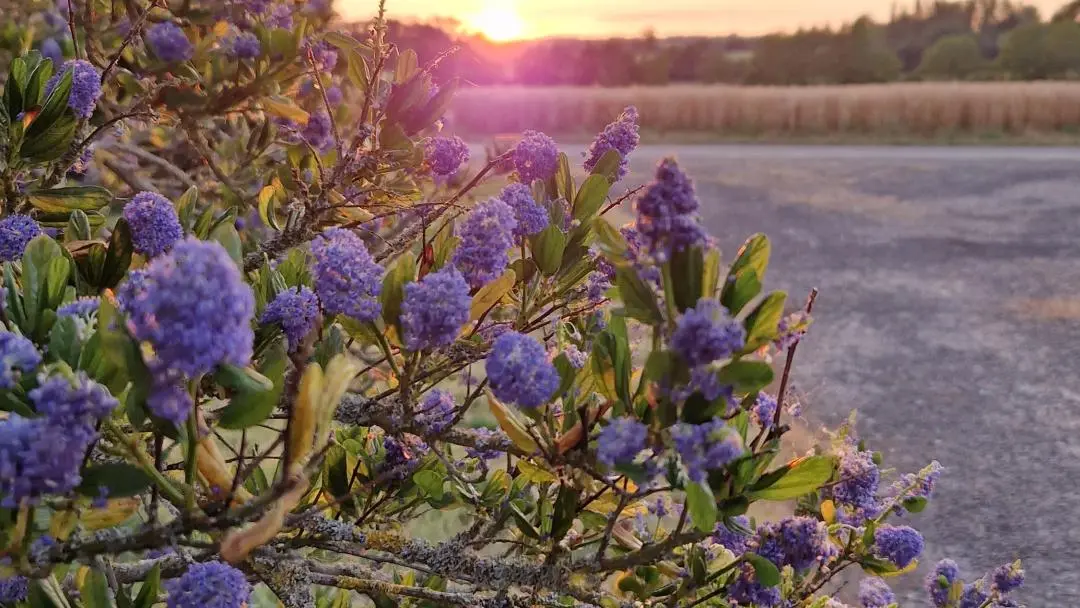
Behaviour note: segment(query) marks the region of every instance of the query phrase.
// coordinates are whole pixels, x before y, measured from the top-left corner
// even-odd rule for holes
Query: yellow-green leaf
[[[473,298],[470,310],[470,321],[476,321],[489,309],[504,297],[513,287],[517,279],[515,272],[511,270],[507,270],[498,278],[480,288]]]
[[[519,449],[528,454],[533,454],[539,449],[535,441],[526,430],[525,422],[512,410],[497,400],[491,392],[487,390],[489,408],[499,424],[500,428],[505,432],[510,439]]]

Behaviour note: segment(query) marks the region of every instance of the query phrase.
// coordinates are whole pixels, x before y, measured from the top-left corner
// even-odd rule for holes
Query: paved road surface
[[[873,148],[867,147],[655,146],[634,153],[630,182],[644,182],[658,159],[673,152],[697,180],[707,227],[718,237],[728,260],[746,234],[764,230],[774,241],[769,287],[786,289],[800,302],[812,285],[820,288],[814,331],[799,350],[796,387],[808,396],[806,411],[818,423],[837,425],[851,409],[859,409],[861,435],[887,454],[887,465],[912,472],[934,457],[947,467],[937,500],[914,520],[929,542],[920,575],[898,584],[905,606],[927,606],[919,587],[927,566],[948,555],[973,575],[1010,559],[1024,558],[1030,589],[1022,598],[1032,607],[1080,606],[1080,346],[1080,150],[1009,148]]]

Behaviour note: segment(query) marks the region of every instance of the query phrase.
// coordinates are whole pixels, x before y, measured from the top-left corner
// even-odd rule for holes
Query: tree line
[[[424,23],[392,22],[389,36],[401,46],[415,49],[423,62],[440,58],[438,75],[443,78],[458,77],[475,84],[620,86],[680,83],[708,83],[784,85],[871,83],[904,80],[1020,80],[1080,78],[1080,0],[1068,3],[1047,19],[1035,7],[1006,0],[953,1],[917,2],[911,7],[895,8],[888,22],[878,23],[865,16],[837,28],[816,28],[758,37],[737,36],[660,38],[649,32],[637,37],[598,40],[548,39],[496,45],[478,36],[461,33],[459,24],[448,19]],[[448,47],[459,49],[451,56],[443,56]]]

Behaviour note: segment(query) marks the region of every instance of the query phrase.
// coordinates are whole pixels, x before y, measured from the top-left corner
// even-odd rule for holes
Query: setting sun
[[[524,34],[525,24],[522,18],[508,2],[499,2],[490,4],[472,18],[470,23],[471,27],[492,41],[500,42],[518,39]]]

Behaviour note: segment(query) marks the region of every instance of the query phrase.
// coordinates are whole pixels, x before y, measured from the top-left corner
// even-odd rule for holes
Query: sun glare
[[[525,24],[521,17],[508,2],[493,2],[474,16],[471,22],[472,27],[491,41],[502,42],[518,39],[524,34]]]

